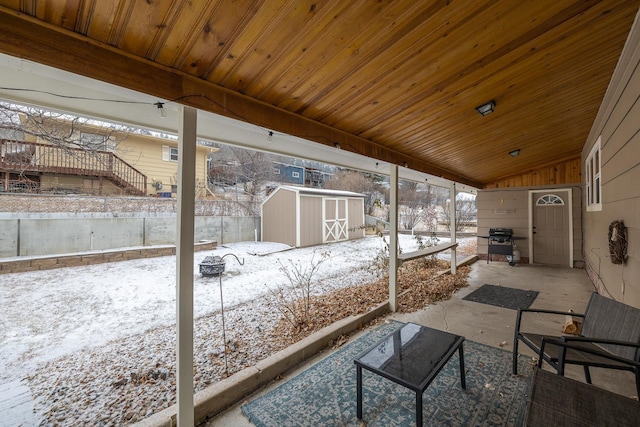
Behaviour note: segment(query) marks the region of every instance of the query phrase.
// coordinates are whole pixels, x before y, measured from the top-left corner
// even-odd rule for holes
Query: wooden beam
[[[345,132],[219,86],[199,78],[128,53],[109,45],[92,40],[80,34],[41,21],[28,15],[0,6],[0,26],[2,33],[0,40],[0,52],[147,94],[195,108],[250,123],[333,147],[338,146],[344,150],[400,166],[405,165],[411,169],[479,188],[481,183],[433,164],[385,147],[372,141]]]

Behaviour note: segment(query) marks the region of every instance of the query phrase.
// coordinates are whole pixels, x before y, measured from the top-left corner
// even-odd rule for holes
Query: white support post
[[[450,219],[451,217],[450,223],[451,243],[457,243],[456,236],[457,221],[456,214],[456,190],[455,183],[451,181],[450,190]],[[456,252],[456,247],[452,247],[450,251],[451,251],[451,274],[454,275],[456,274],[457,265]]]
[[[181,107],[181,111],[178,132],[179,136],[178,155],[177,229],[176,250],[176,285],[177,325],[177,426],[194,426],[193,345],[194,320],[193,309],[194,235],[196,144],[197,110],[189,107]]]
[[[389,303],[391,312],[397,311],[397,293],[398,265],[398,165],[390,165],[390,213],[389,217],[390,221],[389,248]]]

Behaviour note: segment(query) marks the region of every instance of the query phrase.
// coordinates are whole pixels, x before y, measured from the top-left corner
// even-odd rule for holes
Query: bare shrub
[[[311,307],[311,297],[314,283],[313,279],[314,275],[318,272],[320,265],[330,258],[330,251],[325,251],[320,254],[320,259],[316,258],[315,251],[308,265],[303,265],[289,260],[287,266],[279,260],[279,271],[282,272],[290,284],[268,289],[276,301],[276,306],[285,320],[291,324],[295,329],[299,330],[310,323]]]

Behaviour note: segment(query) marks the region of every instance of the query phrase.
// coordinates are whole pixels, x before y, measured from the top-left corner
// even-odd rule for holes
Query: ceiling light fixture
[[[494,100],[490,101],[475,108],[482,116],[485,116],[494,112],[495,106],[496,104]]]
[[[162,119],[166,117],[166,111],[164,108],[164,103],[162,102],[157,102],[153,105],[156,105],[158,113]]]
[[[514,150],[508,153],[511,157],[517,157],[520,153],[520,149],[515,149],[517,150]]]

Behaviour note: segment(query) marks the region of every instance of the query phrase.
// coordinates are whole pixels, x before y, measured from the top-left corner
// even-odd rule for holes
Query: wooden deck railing
[[[113,153],[105,151],[87,150],[79,148],[63,147],[54,145],[8,140],[0,140],[0,170],[12,172],[44,172],[60,174],[90,176],[106,178],[119,187],[132,194],[141,195],[146,194],[147,179],[145,175]]]

